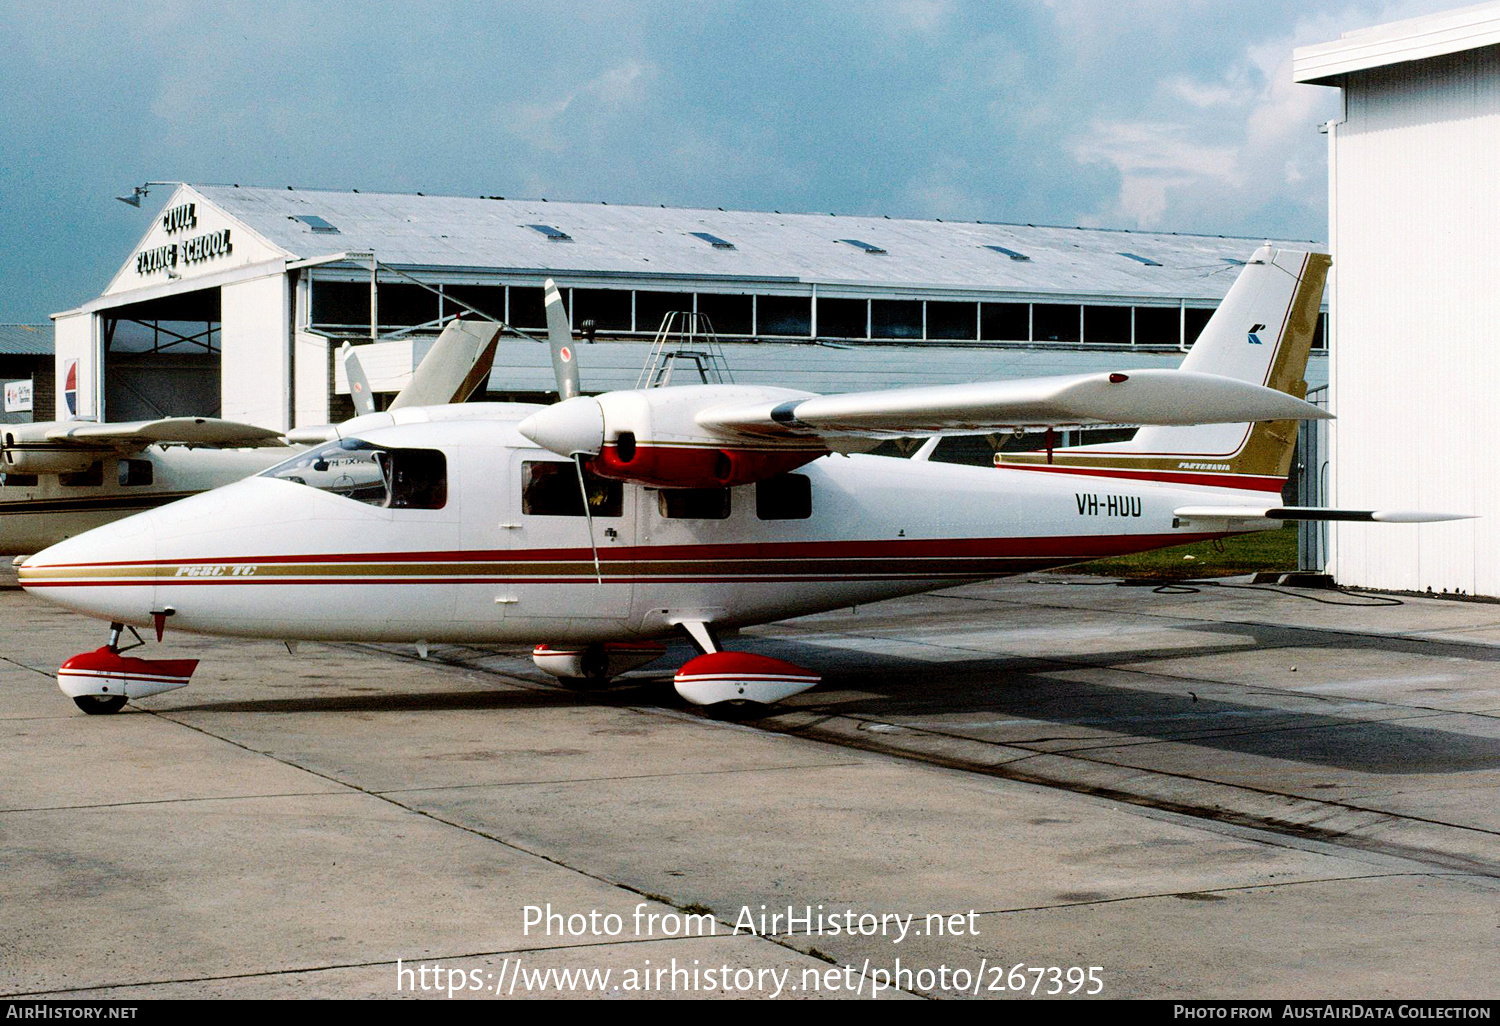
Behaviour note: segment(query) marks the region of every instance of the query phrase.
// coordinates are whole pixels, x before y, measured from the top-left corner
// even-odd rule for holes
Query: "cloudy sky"
[[[1326,142],[1316,127],[1336,114],[1337,90],[1291,83],[1292,47],[1331,40],[1346,30],[1462,6],[1450,0],[987,0],[625,0],[585,2],[135,2],[114,4],[0,0],[0,35],[12,41],[1,64],[0,321],[35,323],[98,295],[167,197],[161,189],[138,211],[112,199],[147,180],[482,195],[1096,226],[1321,239],[1326,235]]]

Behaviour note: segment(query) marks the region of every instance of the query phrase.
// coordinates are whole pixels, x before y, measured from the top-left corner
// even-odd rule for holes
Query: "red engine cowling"
[[[590,469],[601,476],[629,480],[664,488],[700,488],[731,487],[761,481],[800,467],[826,454],[826,449],[785,449],[757,450],[674,445],[638,445],[631,433],[623,433],[612,442],[605,444],[599,454],[590,461]]]
[[[755,437],[707,428],[697,423],[696,414],[724,404],[806,398],[812,393],[752,386],[708,385],[612,392],[596,397],[576,397],[540,410],[518,424],[519,433],[558,455],[587,458],[595,474],[664,488],[719,488],[750,484],[790,471],[828,454],[827,446],[817,437]]]

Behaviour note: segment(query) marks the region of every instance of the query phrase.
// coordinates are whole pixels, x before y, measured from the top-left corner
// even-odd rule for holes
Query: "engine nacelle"
[[[628,432],[622,432],[613,444],[606,444],[600,454],[589,462],[590,470],[602,477],[623,479],[663,488],[698,488],[731,487],[763,480],[797,468],[825,454],[823,449],[759,450],[662,445],[641,446]]]
[[[95,462],[117,452],[111,447],[102,445],[94,446],[71,443],[61,443],[46,439],[46,431],[57,426],[50,423],[4,425],[0,440],[0,468],[9,473],[33,475],[46,474],[74,473],[86,470]]]
[[[826,455],[828,450],[819,438],[754,439],[705,429],[694,420],[698,412],[717,406],[765,400],[780,401],[807,398],[811,393],[775,388],[726,385],[695,386],[613,392],[596,397],[577,397],[539,411],[518,425],[521,434],[560,455],[590,457],[590,469],[599,475],[666,488],[703,488],[739,486],[774,477]]]

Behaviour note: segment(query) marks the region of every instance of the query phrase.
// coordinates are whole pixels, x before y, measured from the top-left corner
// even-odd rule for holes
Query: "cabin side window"
[[[148,486],[153,483],[154,475],[154,465],[150,460],[132,459],[120,459],[118,463],[118,482],[121,487],[129,487]]]
[[[795,474],[783,474],[756,483],[756,513],[759,520],[794,520],[810,518],[812,509],[811,481],[807,476]]]
[[[577,466],[571,462],[549,461],[522,461],[522,512],[527,515],[584,517],[583,495],[587,493],[588,513],[594,517],[618,518],[623,515],[623,482],[600,477],[586,470],[583,474],[584,488],[580,488]]]
[[[101,486],[103,482],[103,466],[101,461],[95,461],[90,467],[83,471],[71,473],[62,473],[58,475],[59,482],[62,486],[71,487],[94,487]]]
[[[0,487],[35,487],[38,483],[38,475],[12,473],[0,471]]]
[[[658,492],[658,506],[661,517],[671,519],[691,519],[720,520],[729,518],[731,510],[730,490],[726,488],[701,488],[697,489],[663,489]]]

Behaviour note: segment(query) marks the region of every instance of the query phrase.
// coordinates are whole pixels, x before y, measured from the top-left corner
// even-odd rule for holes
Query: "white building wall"
[[[286,275],[276,274],[221,287],[221,346],[222,414],[223,418],[281,430],[290,428],[290,297]]]
[[[94,417],[97,409],[98,371],[99,352],[95,316],[89,313],[75,313],[57,316],[54,321],[54,334],[56,377],[55,408],[52,415],[55,420],[67,420],[76,417]],[[67,366],[77,359],[77,413],[70,412],[66,404],[65,389]],[[48,419],[46,412],[38,410],[33,415],[38,420]]]
[[[1359,72],[1343,80],[1347,109],[1344,123],[1333,126],[1330,146],[1333,348],[1331,365],[1333,501],[1343,507],[1415,507],[1482,514],[1478,521],[1410,527],[1340,524],[1332,530],[1330,570],[1341,584],[1387,589],[1444,591],[1500,596],[1500,468],[1492,452],[1500,431],[1500,230],[1500,48],[1490,48]]]
[[[296,337],[295,370],[296,426],[304,427],[329,423],[331,419],[329,399],[330,389],[329,358],[330,341],[325,337],[298,330]]]

